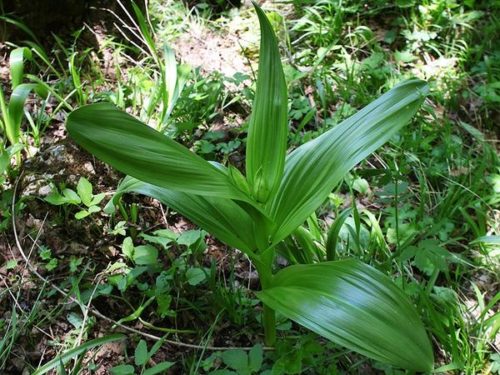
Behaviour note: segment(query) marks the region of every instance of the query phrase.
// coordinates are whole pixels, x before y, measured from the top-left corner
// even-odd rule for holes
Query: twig
[[[28,269],[38,278],[49,285],[60,294],[66,298],[79,305],[82,310],[86,309],[95,316],[104,320],[116,326],[128,331],[156,341],[162,340],[166,343],[182,347],[205,350],[218,351],[237,349],[249,351],[253,347],[224,347],[200,345],[191,344],[179,341],[165,339],[158,336],[141,331],[118,322],[104,315],[94,307],[86,306],[79,301],[74,297],[70,295],[42,275],[37,270],[30,262],[23,249],[18,236],[15,215],[15,203],[19,181],[22,177],[24,173],[21,173],[14,184],[14,188],[11,207],[12,213],[12,226],[16,245]],[[269,351],[274,350],[271,346],[262,348]]]

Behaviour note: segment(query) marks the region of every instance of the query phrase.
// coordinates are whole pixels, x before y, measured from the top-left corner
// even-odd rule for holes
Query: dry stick
[[[165,228],[167,229],[169,228],[169,224],[167,219],[168,209],[168,207],[166,213],[165,210],[163,208],[163,204],[160,203],[160,208],[162,215],[163,221],[164,219]]]
[[[129,30],[136,38],[142,42],[143,40],[140,34],[139,34],[123,20],[112,10],[108,8],[100,8],[92,7],[89,9],[96,10],[100,10],[108,12],[121,22],[122,26]],[[137,30],[141,30],[140,29],[136,22],[135,22],[133,18],[131,18],[132,21]],[[128,36],[124,35],[126,39],[130,42],[135,44]],[[139,47],[143,52],[147,54],[147,52],[140,47]],[[115,23],[113,25],[117,26]]]
[[[24,175],[21,173],[15,182],[11,206],[12,214],[12,220],[13,232],[17,248],[26,264],[27,268],[38,278],[49,285],[64,297],[79,305],[81,309],[86,309],[91,313],[97,317],[107,321],[123,329],[156,341],[162,340],[169,344],[194,349],[218,351],[237,349],[249,351],[253,347],[221,347],[198,345],[185,343],[183,342],[165,339],[155,335],[143,332],[134,328],[124,325],[106,316],[93,307],[83,305],[82,303],[75,298],[67,293],[49,280],[40,274],[30,262],[25,253],[22,247],[17,233],[17,229],[15,217],[15,204],[19,180]],[[274,348],[268,347],[263,347],[264,350],[274,350]]]

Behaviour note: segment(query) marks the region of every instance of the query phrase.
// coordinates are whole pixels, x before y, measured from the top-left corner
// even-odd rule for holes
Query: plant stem
[[[265,345],[271,347],[275,345],[276,339],[276,322],[275,311],[266,305],[263,305],[263,309],[262,322],[264,329],[265,338],[264,339]]]
[[[258,261],[255,262],[255,266],[259,275],[262,290],[264,290],[271,286],[272,276],[272,266],[275,253],[273,249],[268,249],[260,256]],[[276,322],[275,311],[268,306],[264,305],[263,304],[262,326],[263,324],[265,337],[264,339],[266,346],[274,346],[276,339]]]

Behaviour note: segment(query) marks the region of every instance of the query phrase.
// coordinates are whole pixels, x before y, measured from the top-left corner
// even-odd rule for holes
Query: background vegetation
[[[87,2],[80,16],[46,25],[32,25],[29,17],[4,7],[0,102],[2,137],[0,160],[1,199],[0,246],[0,372],[9,374],[54,372],[75,373],[307,374],[366,373],[400,374],[405,372],[362,357],[306,331],[285,319],[279,319],[277,348],[262,347],[261,311],[254,293],[260,286],[253,266],[241,252],[230,250],[175,212],[152,199],[131,195],[124,196],[115,215],[104,209],[122,176],[77,147],[66,135],[64,123],[69,112],[85,104],[109,101],[183,144],[206,159],[242,166],[258,59],[259,23],[250,5],[222,1],[188,2],[151,0],[139,9],[123,2]],[[291,247],[319,249],[333,232],[338,257],[356,257],[389,275],[413,301],[433,342],[437,373],[500,373],[499,304],[500,164],[498,158],[498,131],[500,95],[499,1],[409,0],[394,1],[322,0],[262,2],[280,42],[289,95],[290,143],[294,148],[335,126],[404,79],[415,77],[428,80],[432,91],[414,120],[386,145],[354,169],[302,229],[306,235],[290,237],[283,245],[284,254]]]

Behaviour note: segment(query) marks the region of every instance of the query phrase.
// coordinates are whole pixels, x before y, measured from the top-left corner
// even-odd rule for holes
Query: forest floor
[[[49,96],[33,94],[25,100],[20,142],[11,146],[4,130],[1,166],[0,233],[0,373],[5,374],[344,374],[398,374],[411,373],[365,357],[310,332],[282,316],[278,316],[278,343],[272,348],[263,346],[262,306],[255,293],[261,287],[253,262],[241,251],[228,247],[169,207],[150,197],[126,193],[112,214],[106,208],[124,175],[80,148],[66,132],[65,122],[70,111],[90,103],[109,101],[206,158],[244,170],[246,135],[255,91],[260,27],[250,3],[226,8],[201,1],[194,7],[181,1],[148,1],[146,29],[141,28],[141,14],[129,14],[105,23],[85,24],[79,31],[41,40],[0,43],[0,75],[3,97],[10,98],[13,75],[10,54],[16,47],[25,47],[23,82],[44,83]],[[497,5],[471,1],[461,4],[448,0],[383,2],[350,0],[343,2],[262,2],[278,38],[289,92],[289,147],[293,149],[333,128],[405,78],[416,77],[429,81],[431,93],[411,123],[362,163],[355,167],[303,227],[315,249],[323,251],[331,229],[340,222],[336,251],[340,259],[357,257],[391,277],[414,303],[433,344],[436,373],[500,374],[500,205],[499,127],[500,111],[500,22]],[[162,118],[161,76],[172,67],[178,76],[169,78],[183,84],[169,118]],[[277,258],[277,269],[294,263],[283,253]],[[308,250],[296,237],[288,239],[301,251]],[[164,45],[168,45],[176,56],[173,64]]]

